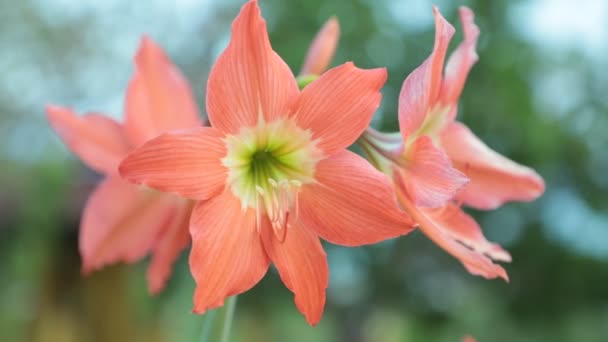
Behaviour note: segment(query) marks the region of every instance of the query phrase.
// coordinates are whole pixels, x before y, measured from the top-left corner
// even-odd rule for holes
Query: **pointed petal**
[[[174,66],[162,49],[148,37],[144,36],[141,41],[138,51],[135,57],[135,73],[128,86],[125,104],[125,128],[130,140],[134,146],[138,146],[144,142],[170,130],[189,128],[201,125],[197,107],[187,80],[181,73],[178,68]]]
[[[470,131],[464,124],[454,122],[442,133],[442,145],[455,166],[469,177],[470,181],[458,195],[459,199],[463,200],[466,204],[479,209],[493,209],[509,201],[530,201],[535,199],[543,193],[545,187],[543,179],[532,169],[514,162],[492,150]]]
[[[74,153],[85,163],[93,169],[101,173],[108,174],[116,173],[119,161],[127,154],[130,148],[124,136],[121,125],[114,120],[98,114],[88,114],[80,116],[70,109],[63,107],[50,105],[46,107],[47,118],[55,131],[69,148]]]
[[[119,167],[120,174],[126,179],[137,184],[142,184],[166,192],[172,192],[188,198],[203,200],[215,195],[223,189],[227,174],[227,169],[222,165],[221,160],[226,154],[226,148],[222,139],[222,134],[210,127],[200,127],[195,129],[167,133],[149,141],[129,154],[122,162]]]
[[[163,196],[149,190],[141,189],[124,181],[117,176],[112,176],[102,182],[89,199],[83,213],[79,241],[80,252],[83,260],[83,272],[87,273],[101,268],[108,264],[120,261],[131,263],[138,260],[145,256],[152,248],[159,233],[169,221],[174,212],[171,196]]]
[[[352,62],[348,62],[327,72],[304,89],[293,110],[298,126],[312,131],[313,139],[320,139],[319,146],[327,155],[333,154],[351,145],[363,132],[369,124],[374,113],[380,104],[381,96],[380,90],[387,78],[386,69],[371,69],[367,70],[356,68]]]
[[[315,175],[316,183],[304,185],[299,196],[299,217],[305,226],[315,230],[323,239],[335,244],[347,246],[357,246],[374,243],[406,234],[412,230],[413,222],[398,206],[389,179],[370,165],[365,159],[349,151],[343,151],[318,163]]]
[[[198,110],[188,82],[181,73],[172,63],[161,48],[148,37],[143,36],[139,49],[135,57],[135,73],[128,86],[125,105],[125,128],[130,140],[134,146],[138,146],[144,142],[170,130],[190,128],[201,125]]]
[[[400,190],[397,193],[401,203],[408,212],[419,224],[419,229],[430,239],[440,247],[460,261],[471,274],[481,276],[487,279],[493,279],[499,276],[508,282],[508,277],[506,271],[499,265],[493,263],[491,259],[482,254],[468,248],[456,241],[449,233],[449,228],[445,224],[449,223],[436,214],[437,210],[428,209],[426,210],[416,207],[410,199]]]
[[[156,244],[153,249],[153,253],[151,261],[147,271],[148,289],[151,294],[158,294],[165,286],[172,272],[173,265],[179,257],[181,253],[190,243],[189,226],[189,221],[193,206],[193,202],[176,198],[175,203],[175,211],[165,228],[161,233]]]
[[[474,22],[474,14],[468,7],[460,7],[460,16],[464,34],[464,40],[452,54],[448,60],[445,72],[444,80],[441,91],[441,102],[447,105],[456,106],[460,95],[469,72],[478,59],[476,51],[476,46],[480,31]],[[451,113],[451,118],[455,117],[456,111]]]
[[[509,253],[497,244],[489,242],[484,236],[481,228],[473,218],[465,213],[461,208],[453,204],[449,204],[444,207],[436,210],[426,212],[430,215],[437,225],[444,227],[446,232],[456,240],[478,253],[485,255],[496,261],[511,262],[511,257]]]
[[[430,56],[416,69],[407,77],[403,84],[399,97],[399,118],[400,130],[403,136],[404,141],[421,127],[430,111],[437,102],[442,80],[442,71],[447,50],[450,41],[455,31],[452,25],[443,18],[436,7],[433,7],[435,22],[435,41],[433,50]]]
[[[326,298],[326,292],[329,274],[326,254],[316,234],[297,220],[290,220],[284,241],[279,241],[273,232],[267,219],[263,225],[262,237],[265,249],[267,253],[277,268],[283,282],[295,295],[295,303],[299,311],[305,316],[308,323],[313,326],[319,322],[322,316]]]
[[[452,166],[448,157],[442,150],[435,147],[431,139],[427,136],[422,136],[416,140],[408,150],[406,157],[407,162],[405,168],[401,169],[405,185],[409,195],[415,202],[417,206],[433,208],[443,206],[448,201],[468,182],[468,178]]]
[[[336,50],[340,33],[340,28],[339,23],[336,17],[331,17],[323,26],[317,34],[310,46],[300,73],[302,75],[321,75],[327,68],[331,62]]]
[[[192,248],[190,256],[190,268],[197,285],[194,296],[194,312],[201,314],[206,311],[223,305],[225,298],[245,292],[257,284],[267,271],[270,261],[264,250],[260,237],[256,228],[256,216],[253,209],[242,210],[240,201],[228,190],[206,202],[198,202],[193,211],[190,223],[190,231],[192,238]]]
[[[249,1],[242,9],[232,25],[232,36],[228,46],[218,59],[213,67],[209,76],[207,91],[207,108],[209,119],[213,126],[223,132],[234,134],[242,127],[252,126],[257,123],[261,114],[266,123],[287,115],[289,103],[298,95],[298,87],[295,78],[286,63],[273,51],[269,41],[265,20],[262,18],[256,1]]]

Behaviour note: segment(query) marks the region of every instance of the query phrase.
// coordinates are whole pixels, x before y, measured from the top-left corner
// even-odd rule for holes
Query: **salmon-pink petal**
[[[374,168],[363,158],[349,151],[345,150],[319,162],[315,174],[316,183],[304,185],[299,196],[299,206],[298,215],[305,226],[311,228],[324,239],[335,244],[347,246],[356,246],[375,243],[384,240],[406,234],[412,230],[413,222],[405,213],[400,210],[397,204],[392,185],[386,176]]]
[[[232,25],[232,37],[227,48],[220,56],[213,67],[209,76],[206,101],[209,120],[214,127],[225,133],[237,133],[241,127],[253,126],[260,119],[270,122],[287,114],[290,102],[298,95],[298,87],[295,78],[287,65],[272,49],[268,36],[265,20],[261,17],[257,2],[253,0],[246,3]]]
[[[386,68],[364,70],[356,67],[351,61],[326,72],[318,79],[306,87],[292,110],[299,126],[304,129],[311,129],[314,139],[320,139],[319,146],[327,155],[333,154],[352,144],[363,132],[368,125],[381,100],[380,90],[387,78]]]
[[[406,163],[397,176],[402,176],[404,183],[409,195],[415,202],[417,206],[434,208],[442,206],[454,196],[468,181],[467,177],[452,166],[448,157],[442,150],[434,146],[432,140],[427,136],[422,136],[414,141],[408,150],[406,157]]]
[[[190,268],[197,285],[194,296],[194,312],[201,314],[207,310],[222,306],[227,297],[240,294],[248,290],[258,283],[267,271],[270,261],[264,249],[260,236],[256,227],[256,217],[254,209],[242,209],[240,201],[229,191],[225,192],[205,202],[198,202],[193,211],[190,223],[190,231],[192,238],[192,248],[190,256]]]
[[[446,232],[456,240],[478,253],[483,254],[496,261],[511,262],[511,255],[499,245],[488,241],[484,236],[481,228],[473,218],[465,213],[460,207],[450,203],[444,207],[433,211],[428,211],[431,217],[440,226],[444,227]]]
[[[274,233],[267,218],[262,226],[262,238],[266,252],[276,267],[284,284],[295,294],[295,303],[299,311],[305,316],[308,323],[314,326],[319,322],[322,316],[326,298],[326,289],[328,285],[329,272],[326,255],[316,233],[304,225],[299,220],[290,219],[284,240],[280,241]]]
[[[419,224],[419,229],[430,239],[436,244],[450,254],[459,260],[471,274],[477,275],[489,279],[500,277],[508,281],[508,277],[506,272],[500,265],[493,263],[491,259],[484,255],[466,247],[454,239],[450,233],[450,227],[445,225],[451,222],[442,219],[435,209],[424,209],[416,207],[403,191],[399,190],[397,192],[400,202],[408,212]],[[397,186],[403,186],[402,183]]]
[[[180,254],[190,243],[189,226],[189,221],[193,206],[193,202],[178,198],[175,199],[174,213],[164,230],[160,234],[152,252],[152,258],[147,271],[148,286],[150,294],[157,294],[164,288],[172,272],[173,265],[178,258]]]
[[[443,18],[436,7],[433,7],[435,22],[435,41],[433,50],[430,56],[416,69],[407,77],[403,84],[399,97],[399,118],[400,130],[405,141],[422,126],[427,116],[437,101],[441,87],[442,77],[442,73],[445,57],[449,43],[455,31],[452,25]]]
[[[118,164],[123,157],[127,154],[130,149],[129,145],[123,133],[123,130],[120,124],[110,118],[97,114],[88,114],[80,116],[70,109],[57,106],[50,105],[46,107],[47,117],[52,127],[68,147],[74,153],[85,163],[93,169],[101,173],[108,174],[116,173]]]
[[[161,48],[148,37],[144,36],[141,41],[139,49],[135,57],[135,73],[128,86],[125,105],[125,129],[132,144],[137,147],[144,142],[170,130],[195,127],[201,124],[197,107],[187,80],[172,63]]]
[[[83,260],[83,272],[87,273],[94,270],[99,269],[106,265],[120,261],[127,262],[134,262],[145,256],[152,248],[159,233],[170,220],[174,212],[173,202],[174,198],[137,187],[126,182],[117,176],[112,176],[102,182],[89,199],[83,213],[79,241],[80,252]]]
[[[492,150],[470,131],[465,125],[455,122],[448,126],[442,135],[442,145],[455,166],[469,177],[470,181],[457,196],[468,205],[481,209],[493,209],[509,201],[528,201],[536,199],[544,192],[545,185],[543,179],[532,169],[516,163]]]
[[[336,50],[340,33],[340,28],[337,18],[331,17],[323,26],[315,37],[310,46],[300,73],[302,75],[320,75],[325,71],[331,62]]]
[[[460,7],[460,16],[464,34],[464,40],[452,54],[447,62],[444,79],[441,91],[441,102],[447,105],[451,105],[456,106],[460,95],[469,72],[478,59],[476,51],[476,46],[480,31],[474,22],[474,14],[468,7]],[[452,119],[455,115],[454,111],[451,115]]]
[[[129,154],[122,162],[119,167],[120,174],[126,179],[137,184],[142,184],[166,192],[172,192],[188,198],[202,200],[207,199],[217,194],[223,189],[227,175],[227,170],[222,164],[221,160],[226,154],[226,148],[220,132],[211,127],[200,127],[195,129],[166,133],[147,142]]]

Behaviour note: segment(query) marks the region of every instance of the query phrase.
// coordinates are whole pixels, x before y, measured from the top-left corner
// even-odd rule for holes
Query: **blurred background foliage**
[[[461,101],[459,117],[494,149],[539,171],[547,182],[547,194],[531,204],[510,204],[491,212],[473,212],[489,238],[510,250],[515,261],[507,267],[512,282],[488,281],[469,275],[460,264],[416,232],[404,238],[354,250],[327,245],[331,274],[326,313],[319,326],[310,329],[293,304],[293,298],[274,272],[239,299],[233,337],[235,342],[274,341],[457,341],[467,333],[483,341],[608,341],[608,95],[608,2],[601,0],[459,0],[436,0],[443,14],[458,28],[457,7],[466,4],[474,10],[482,33],[479,44],[480,61],[471,73]],[[124,92],[133,67],[131,61],[141,35],[146,33],[162,45],[191,82],[201,107],[210,66],[229,40],[230,23],[241,5],[240,1],[187,0],[163,1],[0,0],[0,163],[0,341],[198,341],[203,319],[190,313],[193,284],[184,254],[166,291],[154,298],[146,294],[144,262],[132,266],[116,265],[85,278],[79,275],[77,232],[81,208],[99,177],[70,155],[48,127],[42,110],[47,103],[70,105],[81,112],[99,111],[120,119]],[[404,78],[429,55],[434,41],[430,0],[314,0],[298,1],[260,0],[274,48],[296,72],[317,29],[333,14],[341,21],[342,34],[334,65],[351,59],[360,67],[387,66],[389,73],[382,106],[373,123],[383,130],[397,130],[397,95]],[[451,46],[461,40],[460,30]]]

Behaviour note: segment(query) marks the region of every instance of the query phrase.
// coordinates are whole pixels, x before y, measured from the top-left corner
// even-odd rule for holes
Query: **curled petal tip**
[[[193,307],[191,311],[192,315],[193,314],[203,315],[206,311],[205,309],[201,309],[196,307]]]
[[[45,112],[47,120],[51,121],[51,125],[55,121],[59,122],[62,119],[67,117],[72,116],[76,117],[76,114],[71,108],[53,104],[46,104],[45,107]]]
[[[475,15],[473,11],[469,8],[465,6],[459,7],[459,12],[460,20],[464,30],[465,39],[476,39],[480,32],[479,28],[475,23]]]
[[[55,112],[64,110],[68,110],[70,109],[59,105],[53,104],[46,104],[45,107],[45,109],[47,116],[50,115]]]
[[[531,179],[535,186],[534,192],[536,192],[533,194],[534,198],[532,199],[535,199],[542,195],[545,191],[545,184],[544,180],[538,173],[534,172],[531,176]]]
[[[148,34],[143,34],[140,40],[140,47],[144,47],[150,44],[153,44],[153,40],[151,38]]]
[[[465,41],[474,41],[473,44],[475,44],[478,37],[480,33],[479,27],[474,23],[475,16],[473,11],[467,7],[460,7],[459,12],[460,16],[460,20],[464,31]],[[473,50],[475,49],[475,45],[473,45]]]
[[[149,54],[154,53],[160,53],[160,55],[164,56],[164,53],[160,47],[151,37],[146,34],[144,34],[141,38],[135,57],[135,61],[138,67],[140,63],[143,63],[143,59]]]
[[[460,18],[465,17],[473,19],[474,15],[474,13],[469,7],[465,6],[460,6],[459,8],[459,12],[461,16],[462,17]]]

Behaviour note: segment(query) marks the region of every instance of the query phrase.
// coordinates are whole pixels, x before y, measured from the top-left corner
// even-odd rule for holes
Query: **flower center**
[[[221,161],[229,169],[227,182],[233,193],[240,199],[243,208],[254,208],[256,212],[258,230],[261,225],[262,215],[267,215],[278,238],[283,241],[288,224],[288,219],[291,213],[297,215],[298,207],[298,194],[302,185],[314,181],[314,173],[316,164],[323,156],[313,140],[310,131],[301,129],[290,119],[281,119],[268,123],[261,121],[255,126],[242,128],[238,134],[226,136],[227,156]]]
[[[435,105],[429,112],[426,117],[424,121],[420,127],[415,133],[411,134],[405,143],[406,151],[414,140],[415,141],[419,137],[425,135],[429,136],[433,142],[436,146],[440,146],[439,136],[441,132],[447,123],[448,115],[450,107],[442,107],[439,105]]]

